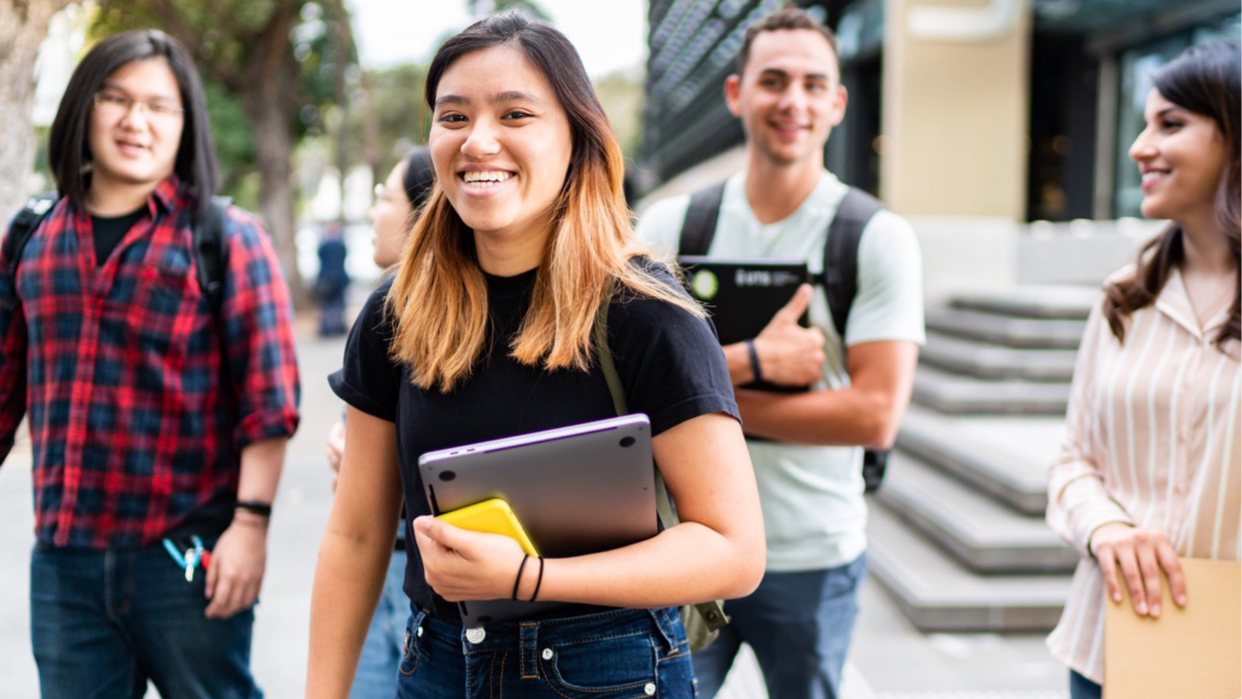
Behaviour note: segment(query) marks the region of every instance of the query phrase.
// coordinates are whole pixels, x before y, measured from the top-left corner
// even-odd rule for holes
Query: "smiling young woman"
[[[392,545],[391,522],[404,498],[412,547],[405,582],[412,609],[397,696],[440,697],[693,696],[692,668],[677,605],[747,594],[762,576],[765,546],[758,497],[723,354],[703,313],[682,291],[669,270],[636,245],[622,191],[622,155],[575,50],[557,30],[513,13],[479,21],[441,46],[428,71],[426,100],[435,112],[429,142],[437,183],[413,228],[396,278],[370,297],[352,331],[342,369],[331,377],[334,390],[349,404],[345,455],[315,578],[307,696],[343,698]],[[528,565],[514,539],[459,529],[430,516],[416,462],[427,451],[614,416],[613,402],[591,339],[598,314],[606,303],[608,342],[629,408],[650,417],[653,453],[682,521],[641,543],[584,556],[547,559]],[[567,602],[555,615],[464,630],[454,601],[511,598]]]
[[[1071,668],[1071,699],[1099,698],[1104,675],[1102,646],[1104,605],[1121,603],[1121,586],[1128,587],[1136,615],[1159,618],[1163,571],[1175,604],[1184,606],[1194,593],[1182,579],[1181,557],[1237,560],[1242,552],[1242,444],[1237,428],[1242,410],[1238,388],[1240,379],[1239,269],[1242,193],[1239,163],[1242,77],[1238,42],[1194,46],[1157,72],[1145,112],[1146,127],[1129,151],[1142,173],[1144,215],[1170,219],[1170,225],[1141,250],[1138,261],[1106,281],[1103,300],[1091,315],[1079,350],[1061,455],[1051,467],[1047,519],[1054,529],[1082,553],[1062,619],[1047,641],[1054,654]]]

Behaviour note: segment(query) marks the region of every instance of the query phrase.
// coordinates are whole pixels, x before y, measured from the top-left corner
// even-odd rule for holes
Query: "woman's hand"
[[[1178,606],[1186,606],[1186,586],[1179,559],[1173,547],[1163,532],[1153,529],[1142,529],[1120,522],[1111,522],[1096,529],[1091,536],[1089,547],[1096,558],[1106,581],[1109,596],[1115,602],[1121,602],[1122,598],[1118,567],[1129,591],[1134,610],[1140,616],[1159,617],[1161,612],[1161,568],[1168,579],[1172,598]]]
[[[414,519],[414,536],[421,555],[426,582],[440,595],[451,602],[511,598],[516,577],[525,555],[517,541],[505,535],[469,531],[452,525],[430,516],[422,516]],[[537,567],[528,563],[523,571],[523,577],[532,580]],[[523,590],[531,589],[534,583],[530,582]]]

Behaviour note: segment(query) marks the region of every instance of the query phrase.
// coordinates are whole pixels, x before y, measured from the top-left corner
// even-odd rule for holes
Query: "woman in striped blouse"
[[[1169,226],[1141,250],[1137,263],[1118,272],[1105,283],[1104,298],[1089,319],[1079,352],[1061,454],[1050,470],[1048,522],[1083,554],[1062,619],[1047,641],[1054,654],[1071,668],[1071,698],[1100,697],[1103,676],[1103,621],[1105,604],[1121,602],[1123,585],[1129,592],[1136,615],[1160,617],[1161,573],[1166,576],[1174,604],[1184,605],[1192,592],[1185,584],[1178,557],[1242,559],[1239,494],[1242,490],[1242,455],[1239,450],[1239,250],[1242,179],[1239,168],[1239,43],[1227,42],[1192,47],[1157,72],[1145,109],[1146,127],[1129,150],[1142,175],[1142,211],[1146,217],[1171,220]]]

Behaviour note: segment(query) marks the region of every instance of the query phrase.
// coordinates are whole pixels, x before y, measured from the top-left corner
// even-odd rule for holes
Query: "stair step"
[[[1007,414],[1030,415],[1064,415],[1071,386],[1067,383],[1034,382],[1014,379],[990,380],[953,374],[922,363],[917,369],[913,384],[912,401],[920,405],[950,414]]]
[[[1009,346],[968,340],[936,332],[929,332],[926,343],[920,350],[919,362],[924,365],[985,379],[1009,379],[1068,383],[1072,378],[1076,354],[1076,350],[1015,348]]]
[[[1085,320],[1054,319],[1011,317],[985,312],[955,308],[932,308],[927,310],[925,320],[927,329],[969,339],[1022,348],[1077,349],[1085,325]]]
[[[909,454],[894,452],[890,458],[888,473],[877,497],[887,508],[940,545],[971,570],[983,573],[1040,573],[1073,571],[1079,555],[1050,530],[1041,516],[1021,514]]]
[[[910,530],[898,517],[882,507],[872,507],[869,517],[869,565],[873,578],[888,590],[897,604],[916,627],[923,631],[988,631],[1043,631],[1051,629],[1058,619],[1069,590],[1069,575],[1024,575],[982,576],[966,569],[937,547]]]
[[[955,295],[951,305],[956,308],[996,314],[1019,316],[1031,318],[1085,320],[1094,306],[1099,303],[1101,292],[1097,286],[1051,284],[1043,285],[1031,284],[995,292],[969,292]]]
[[[1057,455],[1064,428],[1064,418],[1023,416],[979,417],[957,417],[941,415],[912,404],[906,412],[897,440],[898,447],[946,473],[965,481],[1023,513],[1041,516],[1046,506],[1047,468]]]

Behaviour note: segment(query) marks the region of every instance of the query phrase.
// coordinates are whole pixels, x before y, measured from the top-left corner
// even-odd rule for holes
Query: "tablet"
[[[775,314],[791,300],[799,286],[809,280],[807,264],[802,260],[766,258],[729,258],[694,256],[680,256],[677,261],[683,270],[688,291],[708,309],[721,344],[728,345],[756,337],[767,325]],[[801,392],[809,388],[801,386],[791,387],[756,381],[742,387],[779,392]],[[803,313],[798,322],[804,327],[809,327],[809,314]]]
[[[647,416],[640,413],[429,452],[419,458],[419,468],[430,509],[436,515],[494,498],[506,500],[536,549],[546,557],[568,557],[611,549],[653,537],[658,531],[650,425]],[[459,603],[467,629],[493,622],[538,616],[554,609],[562,603],[530,603],[496,600]]]

